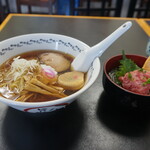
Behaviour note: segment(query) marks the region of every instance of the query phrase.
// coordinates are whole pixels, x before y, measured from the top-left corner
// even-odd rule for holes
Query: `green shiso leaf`
[[[136,70],[141,69],[141,68],[137,66],[134,62],[135,61],[131,61],[133,60],[127,58],[124,51],[122,51],[122,59],[120,60],[120,64],[118,68],[115,70],[115,74],[116,78],[117,79],[122,76],[123,76],[128,72],[130,72]]]

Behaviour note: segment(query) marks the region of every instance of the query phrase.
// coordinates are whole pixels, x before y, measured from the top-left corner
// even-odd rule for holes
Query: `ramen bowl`
[[[89,46],[83,42],[74,38],[62,35],[54,34],[37,33],[35,34],[31,34],[23,35],[11,38],[4,41],[0,42],[0,64],[1,64],[13,56],[19,55],[19,54],[36,50],[52,50],[69,54],[75,57],[80,53],[89,49]],[[62,108],[64,108],[71,103],[91,86],[97,78],[100,71],[100,62],[98,58],[94,60],[94,61],[89,69],[87,73],[85,84],[82,88],[73,94],[66,97],[55,100],[43,102],[22,102],[10,100],[1,96],[0,98],[0,102],[4,103],[9,106],[21,111],[33,113],[44,112],[49,112]]]
[[[138,110],[142,109],[143,110],[150,110],[150,96],[139,94],[135,93],[125,89],[117,84],[113,81],[112,80],[109,75],[110,71],[111,71],[119,66],[120,63],[118,62],[122,59],[122,55],[112,56],[109,60],[106,61],[104,65],[103,78],[103,85],[104,89],[109,96],[111,96],[112,101],[115,101],[113,102],[120,105],[118,106],[122,106],[121,107],[126,109],[126,108]],[[126,55],[126,57],[132,60],[140,67],[142,67],[147,58],[143,56],[135,55]]]

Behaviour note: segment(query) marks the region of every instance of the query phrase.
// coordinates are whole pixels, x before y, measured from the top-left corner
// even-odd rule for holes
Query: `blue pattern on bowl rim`
[[[65,42],[61,40],[55,40],[51,38],[49,39],[45,39],[33,40],[33,39],[26,41],[22,41],[16,44],[12,44],[7,47],[8,48],[3,48],[0,53],[0,55],[3,55],[8,51],[12,50],[17,47],[21,47],[25,45],[40,44],[47,43],[51,44],[54,43],[63,44],[63,46],[70,47],[73,51],[77,51],[81,53],[83,50],[81,49],[76,45],[74,45],[69,42]]]

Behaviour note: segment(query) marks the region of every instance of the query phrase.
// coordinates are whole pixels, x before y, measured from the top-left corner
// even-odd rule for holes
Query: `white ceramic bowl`
[[[5,61],[11,57],[19,54],[22,53],[35,50],[54,50],[63,52],[76,56],[81,52],[86,50],[90,47],[84,43],[83,42],[73,38],[67,36],[55,34],[35,33],[37,34],[30,34],[14,37],[1,42],[0,43],[0,64],[1,64]],[[98,76],[98,75],[100,71],[100,62],[98,58],[93,62],[87,74],[87,78],[86,83],[83,88],[78,91],[75,93],[67,97],[52,101],[42,102],[19,102],[0,97],[0,101],[13,108],[26,112],[36,113],[37,112],[50,112],[58,109],[63,108],[72,102],[81,94],[87,90],[94,82]]]

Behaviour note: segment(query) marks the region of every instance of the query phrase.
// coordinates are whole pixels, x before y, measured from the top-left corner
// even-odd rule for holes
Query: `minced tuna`
[[[150,71],[146,71],[136,70],[125,74],[124,76],[120,77],[119,78],[120,82],[121,80],[122,86],[122,87],[130,91],[137,93],[146,95],[150,95]]]

